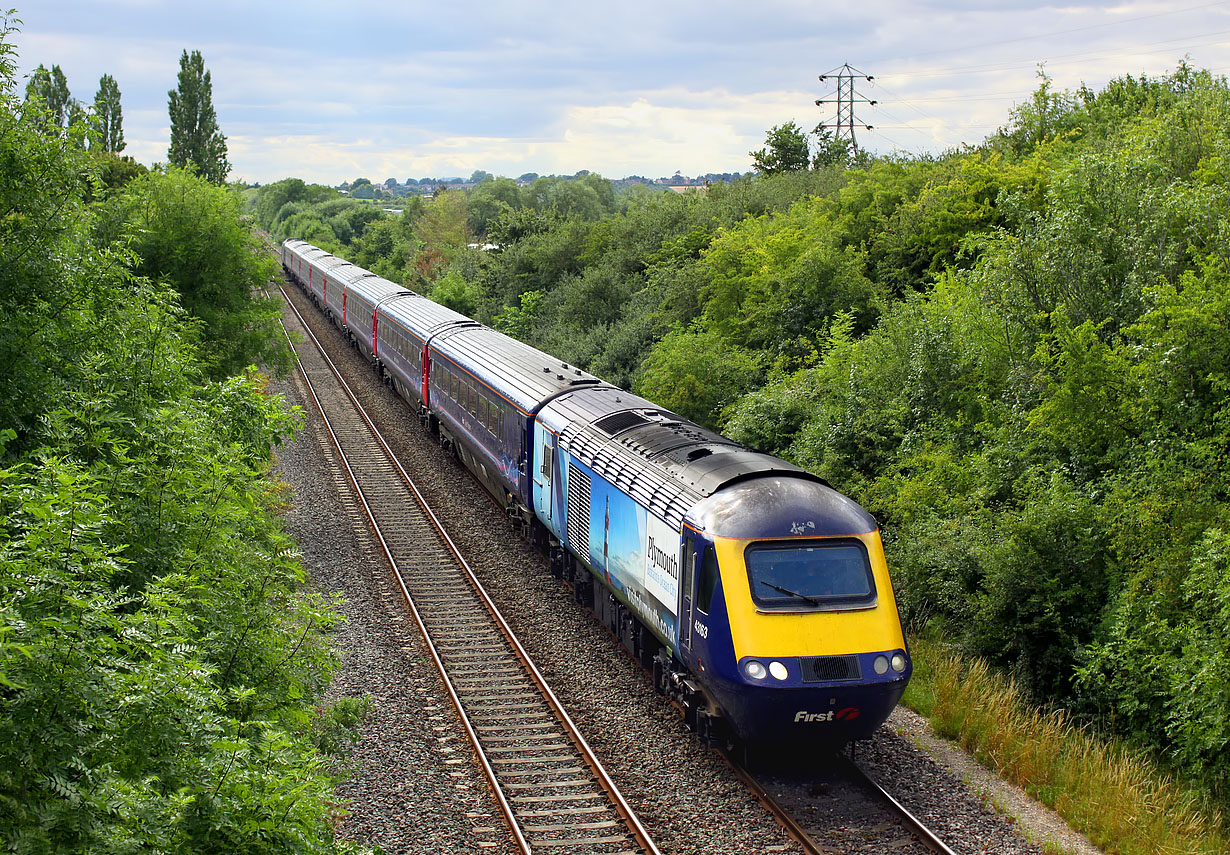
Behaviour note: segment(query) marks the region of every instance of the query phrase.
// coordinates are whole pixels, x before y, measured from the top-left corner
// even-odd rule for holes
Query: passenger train
[[[745,447],[301,240],[286,240],[282,247],[282,266],[438,437],[497,499],[523,535],[550,555],[553,572],[569,582],[575,594],[653,674],[656,688],[679,703],[689,724],[705,739],[734,736],[748,744],[829,747],[870,736],[896,706],[913,669],[875,521],[864,509],[804,469]]]

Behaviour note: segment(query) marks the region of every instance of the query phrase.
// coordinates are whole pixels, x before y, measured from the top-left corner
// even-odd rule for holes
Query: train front
[[[733,483],[708,496],[689,513],[684,530],[696,559],[684,604],[689,613],[680,627],[694,671],[721,707],[732,729],[747,742],[806,748],[830,747],[870,736],[897,704],[913,671],[875,519],[854,502],[814,479],[778,474]]]

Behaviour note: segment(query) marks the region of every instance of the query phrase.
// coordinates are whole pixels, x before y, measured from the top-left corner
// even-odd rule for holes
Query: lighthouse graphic
[[[608,558],[609,556],[610,506],[610,499],[608,494],[605,501],[604,521],[603,569],[609,583],[610,578]]]

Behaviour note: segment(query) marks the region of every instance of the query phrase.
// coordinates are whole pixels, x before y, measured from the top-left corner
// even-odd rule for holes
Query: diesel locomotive
[[[360,350],[424,423],[502,504],[512,525],[550,556],[552,569],[653,674],[656,688],[676,701],[697,733],[708,739],[732,734],[748,744],[819,748],[868,737],[889,716],[910,678],[912,667],[876,522],[864,509],[815,476],[787,462],[752,450],[301,240],[286,240],[281,261],[288,274]]]

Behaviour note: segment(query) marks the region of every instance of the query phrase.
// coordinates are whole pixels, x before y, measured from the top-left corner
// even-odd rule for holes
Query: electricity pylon
[[[818,77],[821,82],[835,76],[837,89],[835,98],[818,99],[814,102],[818,106],[834,102],[837,106],[836,122],[822,122],[818,127],[835,128],[835,136],[838,140],[848,137],[853,153],[857,154],[858,146],[855,134],[855,125],[858,124],[868,130],[874,129],[872,125],[864,123],[856,117],[854,106],[856,102],[874,105],[878,102],[862,97],[855,89],[855,79],[861,79],[870,82],[875,78],[855,69],[847,63]]]

